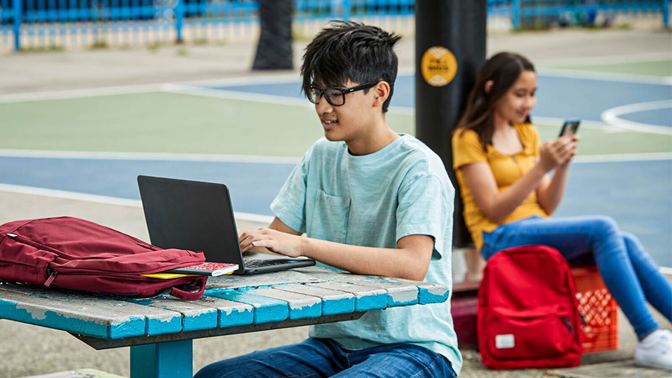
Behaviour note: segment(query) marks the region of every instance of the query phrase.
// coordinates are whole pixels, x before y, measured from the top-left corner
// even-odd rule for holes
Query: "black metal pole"
[[[456,190],[454,222],[454,245],[461,247],[471,244],[471,238],[464,223],[458,185],[452,166],[452,151],[451,142],[452,132],[481,66],[485,62],[486,52],[486,0],[417,0],[415,4],[416,28],[416,136],[441,157]]]
[[[292,0],[260,0],[259,10],[261,31],[256,54],[252,69],[258,70],[293,69],[292,40]]]

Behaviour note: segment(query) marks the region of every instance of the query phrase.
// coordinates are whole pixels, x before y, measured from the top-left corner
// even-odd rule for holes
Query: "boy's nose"
[[[334,108],[327,101],[325,96],[323,95],[315,106],[316,110],[319,114],[331,112]]]

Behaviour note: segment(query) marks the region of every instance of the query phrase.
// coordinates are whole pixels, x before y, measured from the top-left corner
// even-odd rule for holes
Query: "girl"
[[[668,319],[672,321],[672,285],[660,271],[634,235],[621,232],[611,218],[602,216],[550,219],[562,197],[571,160],[575,156],[578,136],[570,135],[540,144],[537,130],[530,122],[529,114],[535,105],[536,75],[533,65],[525,58],[517,54],[504,52],[494,56],[485,63],[470,94],[465,112],[459,122],[452,139],[454,168],[460,186],[464,209],[464,218],[476,245],[486,260],[499,250],[513,246],[540,244],[557,248],[568,261],[595,261],[606,285],[634,328],[639,340],[635,352],[636,362],[643,366],[672,370],[672,332],[661,330],[646,306],[647,301]],[[547,173],[555,171],[551,179]]]

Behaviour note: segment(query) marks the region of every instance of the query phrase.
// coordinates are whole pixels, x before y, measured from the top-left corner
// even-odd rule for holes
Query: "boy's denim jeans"
[[[501,249],[524,245],[546,245],[556,249],[573,265],[589,264],[596,263],[606,286],[629,320],[640,339],[659,328],[646,306],[647,301],[672,322],[672,286],[634,235],[620,232],[614,220],[608,217],[598,216],[546,219],[536,216],[500,226],[491,233],[484,232],[484,242],[481,252],[485,261]]]
[[[409,344],[397,344],[385,345],[347,353],[332,340],[309,338],[301,343],[269,349],[214,363],[202,368],[194,378],[244,377],[249,378],[312,377],[350,377],[355,378],[364,377],[397,378],[401,377],[418,378],[455,378],[456,375],[447,359],[429,349]]]

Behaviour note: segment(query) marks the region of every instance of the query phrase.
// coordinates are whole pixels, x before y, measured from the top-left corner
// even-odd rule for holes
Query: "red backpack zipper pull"
[[[52,271],[52,272],[45,283],[44,284],[45,287],[49,287],[53,282],[56,277],[56,275],[59,273],[55,271]]]

